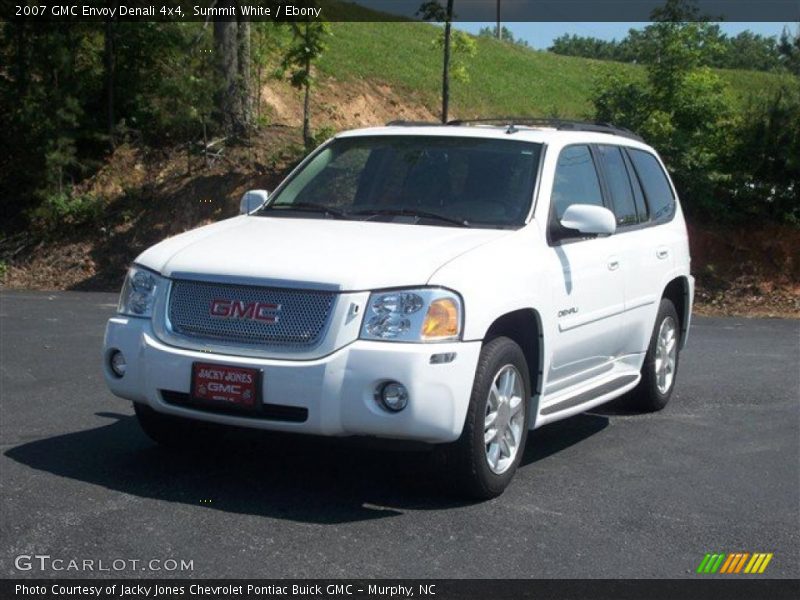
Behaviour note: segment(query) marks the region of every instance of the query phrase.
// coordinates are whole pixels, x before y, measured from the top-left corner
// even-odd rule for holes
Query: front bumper
[[[453,441],[460,436],[465,420],[480,349],[480,342],[460,342],[428,344],[381,342],[358,340],[324,357],[306,361],[244,357],[195,351],[166,345],[155,337],[150,320],[117,316],[108,321],[105,337],[103,363],[106,382],[115,395],[148,405],[158,412],[224,424],[262,429],[334,436],[371,436],[437,443]],[[306,421],[297,422],[213,413],[168,403],[163,392],[190,393],[191,364],[195,361],[262,369],[262,402],[307,409]],[[387,380],[399,381],[407,387],[410,399],[407,407],[399,413],[389,413],[378,405],[374,397],[375,387]],[[112,350],[121,350],[128,366],[123,378],[115,376],[108,365]],[[431,354],[456,353],[451,363],[431,364]]]

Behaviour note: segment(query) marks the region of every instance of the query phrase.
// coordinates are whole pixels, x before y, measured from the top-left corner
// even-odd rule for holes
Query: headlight
[[[437,288],[422,288],[420,289],[384,291],[371,294],[362,327],[361,339],[413,342],[426,342],[457,340],[461,336],[462,308],[460,297],[449,290]]]
[[[130,316],[151,318],[157,291],[163,284],[164,279],[150,271],[134,265],[130,267],[121,292],[118,308],[118,313]]]

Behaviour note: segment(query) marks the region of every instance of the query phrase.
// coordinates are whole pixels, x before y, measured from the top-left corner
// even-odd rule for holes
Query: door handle
[[[656,253],[656,257],[661,260],[666,259],[669,255],[669,249],[664,247],[662,247],[657,249]]]
[[[615,258],[610,258],[608,261],[607,265],[609,270],[613,271],[619,268],[619,260]]]

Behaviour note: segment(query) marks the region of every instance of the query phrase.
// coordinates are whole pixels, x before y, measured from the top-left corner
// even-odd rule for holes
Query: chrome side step
[[[610,393],[627,386],[638,379],[638,374],[630,374],[628,375],[622,375],[597,387],[590,389],[557,403],[548,406],[542,409],[540,415],[548,415],[570,409]]]

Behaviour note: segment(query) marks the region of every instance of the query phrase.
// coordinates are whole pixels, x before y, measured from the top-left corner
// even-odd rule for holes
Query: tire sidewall
[[[679,316],[672,302],[666,298],[661,300],[658,313],[648,349],[644,366],[644,382],[647,388],[647,393],[653,404],[652,409],[661,409],[668,403],[676,384],[680,361],[680,341],[681,329]],[[664,321],[670,317],[674,320],[677,332],[675,364],[672,382],[667,391],[663,393],[658,389],[655,367],[658,338],[659,332]]]
[[[528,433],[531,387],[528,367],[523,353],[519,346],[509,338],[501,337],[493,340],[485,345],[482,351],[470,402],[470,411],[474,411],[471,430],[467,433],[471,436],[470,444],[472,456],[473,472],[480,486],[485,489],[485,496],[491,497],[499,494],[507,487],[514,475],[523,455]],[[510,364],[516,368],[523,381],[523,398],[524,424],[519,446],[513,463],[503,474],[497,474],[490,468],[486,457],[484,437],[485,416],[490,388],[500,370]]]

